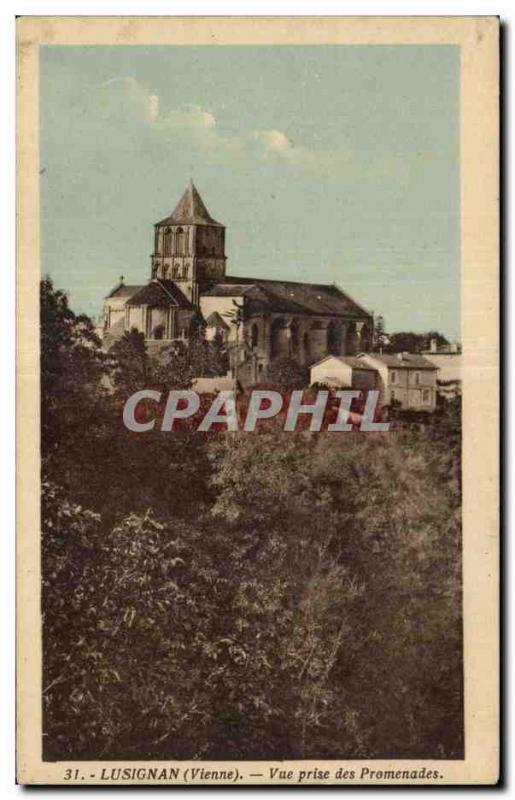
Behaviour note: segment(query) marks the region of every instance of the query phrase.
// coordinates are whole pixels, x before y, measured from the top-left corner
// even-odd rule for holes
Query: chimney
[[[433,337],[430,341],[430,352],[433,353],[437,353],[437,340],[434,338]]]
[[[402,352],[398,352],[397,355],[397,359],[401,362],[402,362],[404,354]]]

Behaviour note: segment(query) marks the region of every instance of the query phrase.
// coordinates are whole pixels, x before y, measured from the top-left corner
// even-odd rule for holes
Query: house
[[[322,384],[332,388],[348,388],[364,390],[375,389],[378,378],[377,370],[357,357],[328,355],[311,366],[310,379],[311,384]]]
[[[435,365],[438,367],[437,386],[437,393],[446,400],[448,400],[461,395],[462,365],[462,357],[461,346],[458,342],[453,342],[447,345],[438,346],[436,340],[432,339],[428,350],[423,351],[423,355]]]
[[[154,349],[177,340],[186,341],[203,325],[209,339],[219,334],[226,340],[232,367],[244,386],[265,379],[268,366],[277,358],[292,358],[305,366],[329,354],[352,355],[370,349],[373,331],[373,316],[336,285],[226,275],[225,226],[212,217],[191,181],[174,211],[154,225],[154,245],[150,260],[150,280],[140,285],[125,285],[122,280],[105,299],[103,335],[106,350],[125,333],[134,328],[142,333]],[[263,258],[265,264],[269,256],[264,241]]]
[[[234,382],[232,377],[226,375],[224,376],[195,378],[192,384],[192,389],[199,394],[214,394],[221,391],[234,390]]]
[[[436,406],[437,378],[438,367],[422,355],[403,352],[394,354],[363,353],[358,356],[359,360],[376,369],[379,377],[378,384],[382,399],[385,404],[399,403],[402,408],[407,409],[434,411]]]
[[[229,336],[230,328],[230,324],[222,318],[218,312],[214,310],[207,318],[205,322],[206,330],[205,336],[208,341],[214,340],[217,336],[221,337],[225,342]]]

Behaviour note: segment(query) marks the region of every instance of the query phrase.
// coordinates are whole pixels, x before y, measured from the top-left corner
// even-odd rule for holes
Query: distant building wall
[[[446,400],[450,400],[461,395],[462,365],[462,356],[461,352],[454,352],[449,348],[449,352],[429,352],[425,354],[425,357],[438,367],[437,380],[437,393]]]

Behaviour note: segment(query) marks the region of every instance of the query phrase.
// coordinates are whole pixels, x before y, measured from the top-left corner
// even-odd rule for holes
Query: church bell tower
[[[176,208],[171,215],[154,225],[154,251],[151,257],[152,279],[169,280],[174,282],[192,304],[198,305],[201,292],[222,279],[225,274],[225,226],[212,218],[192,181],[190,181]]]

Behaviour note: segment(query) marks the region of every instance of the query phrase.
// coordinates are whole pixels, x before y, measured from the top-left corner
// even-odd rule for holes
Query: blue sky
[[[384,315],[388,331],[438,329],[451,338],[459,337],[459,48],[450,46],[289,46],[285,47],[167,46],[44,46],[40,52],[41,268],[61,288],[68,290],[73,309],[98,315],[104,297],[123,273],[127,283],[144,283],[149,277],[154,223],[172,211],[191,176],[213,216],[227,226],[228,273],[329,283],[334,281],[374,313]]]

